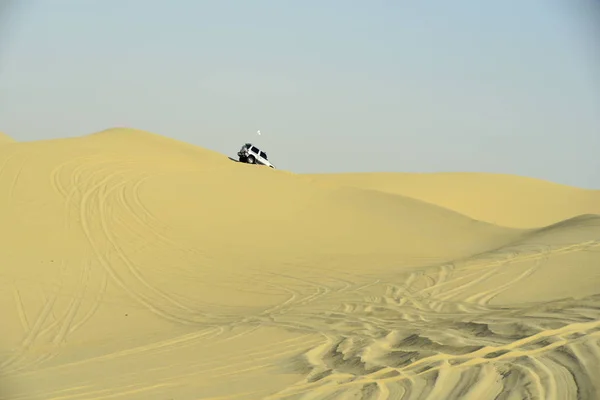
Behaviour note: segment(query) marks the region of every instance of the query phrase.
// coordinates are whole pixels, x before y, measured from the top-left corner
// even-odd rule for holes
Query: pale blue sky
[[[134,126],[195,144],[233,156],[244,142],[253,141],[265,149],[276,167],[300,172],[381,171],[482,171],[525,175],[583,187],[600,188],[600,15],[590,1],[568,0],[343,1],[191,0],[15,0],[9,14],[4,13],[0,31],[0,129],[19,141],[78,136],[116,126]]]

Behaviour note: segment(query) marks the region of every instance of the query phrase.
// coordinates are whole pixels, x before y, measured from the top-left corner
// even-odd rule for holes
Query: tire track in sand
[[[105,236],[118,257],[134,279],[138,283],[152,293],[171,305],[175,306],[175,311],[182,311],[193,317],[176,317],[174,313],[170,314],[174,320],[186,321],[194,321],[193,316],[197,316],[201,314],[199,311],[189,307],[173,298],[163,291],[152,285],[146,280],[140,271],[128,257],[120,246],[108,227],[107,218],[107,205],[112,203],[109,199],[112,192],[118,192],[117,199],[123,201],[123,205],[130,215],[135,215],[135,212],[129,207],[124,199],[124,189],[128,182],[126,182],[116,185],[105,193],[102,197],[99,203],[99,219],[101,223],[104,237]]]
[[[11,373],[20,369],[27,357],[27,353],[31,348],[44,329],[44,324],[48,321],[58,297],[59,290],[56,290],[54,294],[48,299],[47,299],[33,324],[24,337],[20,347],[14,354],[5,361],[0,364],[0,372],[5,373]]]
[[[370,296],[353,300],[346,293],[327,298],[327,304],[333,305],[337,300],[346,299],[347,307],[337,307],[336,312],[329,317],[340,322],[326,327],[316,322],[328,317],[294,309],[287,312],[281,326],[300,326],[305,331],[324,332],[328,339],[304,355],[304,359],[310,372],[304,380],[264,399],[344,399],[355,395],[359,398],[380,399],[471,399],[475,400],[522,398],[557,400],[593,399],[600,391],[600,382],[593,377],[600,376],[600,294],[582,299],[566,299],[511,308],[488,305],[491,299],[541,268],[550,257],[595,249],[599,244],[594,239],[578,243],[553,246],[517,246],[499,259],[497,254],[480,256],[452,268],[439,269],[430,275],[417,272],[407,275],[404,282],[369,287]],[[511,273],[503,283],[462,300],[454,299],[464,290],[473,288],[472,279],[482,284],[493,276],[488,271],[502,272],[501,267]],[[422,319],[405,319],[412,308],[414,314],[426,314]],[[409,301],[404,297],[415,297],[418,301]],[[381,297],[373,294],[378,290],[382,291]],[[470,280],[463,279],[466,271]]]
[[[135,300],[139,303],[158,316],[176,323],[191,325],[202,324],[201,314],[199,312],[190,316],[178,316],[171,312],[165,310],[154,302],[149,296],[127,284],[123,278],[123,273],[118,273],[107,259],[107,248],[103,254],[98,246],[97,241],[94,237],[94,229],[92,229],[94,210],[98,215],[97,228],[103,235],[110,245],[110,249],[120,257],[123,257],[122,251],[118,247],[114,248],[114,241],[112,238],[107,226],[106,194],[109,189],[106,188],[112,181],[117,180],[118,173],[113,172],[103,178],[98,179],[86,189],[80,201],[80,217],[82,229],[96,257],[115,284],[123,290]],[[113,185],[110,190],[116,190],[119,187]]]
[[[35,353],[40,355],[34,359],[26,362],[20,357],[21,362],[16,367],[6,371],[6,373],[14,373],[20,370],[32,368],[50,360],[59,354],[61,346],[65,344],[68,335],[76,330],[72,328],[75,319],[78,315],[82,302],[89,290],[89,286],[91,278],[91,270],[90,261],[81,263],[83,266],[73,294],[69,295],[57,291],[55,296],[51,300],[47,300],[47,304],[52,304],[51,308],[45,309],[44,316],[44,321],[38,328],[32,329],[33,333],[33,337],[29,340],[27,349],[33,348],[33,342],[40,338],[48,336],[50,337],[49,341],[39,341],[35,347]],[[49,320],[50,315],[54,313],[56,302],[59,298],[68,296],[72,298],[65,310],[61,312],[60,316],[47,324],[44,323]],[[91,308],[92,312],[86,317],[91,318],[98,306],[98,304],[104,293],[105,285],[94,299],[94,303]],[[66,284],[62,281],[62,288]]]
[[[181,248],[181,244],[176,242],[159,232],[160,228],[165,228],[165,225],[151,213],[141,200],[140,195],[140,187],[149,179],[153,177],[150,175],[146,175],[136,179],[133,185],[124,187],[123,191],[120,198],[123,205],[130,211],[130,215],[142,226],[146,227],[148,232],[155,236],[164,243],[176,249]],[[131,189],[131,193],[130,197],[131,201],[128,201],[126,190],[129,186]],[[145,218],[140,215],[140,211],[145,217]]]

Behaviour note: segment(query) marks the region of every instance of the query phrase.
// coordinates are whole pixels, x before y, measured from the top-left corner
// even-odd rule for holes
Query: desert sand
[[[14,139],[2,132],[0,132],[0,144],[6,143],[10,143],[15,142]]]
[[[151,133],[132,129],[112,129],[81,137],[20,143],[0,138],[0,304],[2,312],[0,343],[0,399],[31,400],[125,399],[129,400],[246,399],[256,400],[311,399],[438,399],[497,400],[522,399],[600,399],[600,215],[600,193],[522,177],[486,174],[301,174],[233,162],[225,155]]]

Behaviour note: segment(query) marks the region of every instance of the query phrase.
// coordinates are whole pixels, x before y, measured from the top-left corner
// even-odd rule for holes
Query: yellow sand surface
[[[566,186],[533,178],[503,174],[479,173],[344,173],[340,174],[311,174],[317,181],[366,189],[407,196],[453,210],[475,219],[514,228],[536,228],[545,226],[584,214],[600,214],[600,190],[591,190]]]
[[[227,156],[155,134],[131,129],[113,129],[81,137],[0,145],[0,400],[25,400],[352,399],[473,399],[597,399],[600,395],[600,225],[593,193],[524,178],[483,175],[363,175],[359,178],[306,175],[230,161]]]
[[[11,143],[16,141],[9,136],[2,132],[0,132],[0,145],[6,143]]]

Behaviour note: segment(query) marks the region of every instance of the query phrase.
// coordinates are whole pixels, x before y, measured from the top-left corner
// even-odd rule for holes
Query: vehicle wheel
[[[253,156],[249,156],[247,159],[247,162],[250,164],[255,164],[255,158]]]
[[[247,158],[245,157],[239,157],[239,162],[245,163],[247,162]]]

